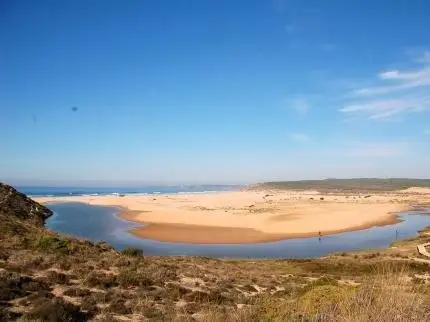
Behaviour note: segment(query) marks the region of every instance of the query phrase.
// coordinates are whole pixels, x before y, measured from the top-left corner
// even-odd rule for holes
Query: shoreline
[[[414,196],[400,192],[388,192],[367,197],[345,193],[325,194],[313,191],[269,191],[242,191],[199,194],[177,194],[134,196],[130,195],[121,196],[76,196],[35,198],[41,203],[64,202],[81,202],[90,205],[113,206],[118,208],[117,217],[140,224],[129,231],[135,237],[165,242],[200,244],[248,244],[274,242],[287,239],[315,237],[335,234],[366,229],[377,226],[391,225],[399,222],[398,213],[410,210],[409,205],[423,200],[418,195]]]

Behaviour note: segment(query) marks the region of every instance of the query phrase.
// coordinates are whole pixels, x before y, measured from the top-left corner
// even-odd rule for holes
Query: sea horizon
[[[132,194],[139,195],[165,194],[198,193],[206,193],[228,191],[233,191],[244,187],[247,185],[231,185],[209,184],[193,184],[191,185],[143,185],[140,187],[111,186],[113,187],[90,187],[68,186],[14,186],[17,190],[31,197],[34,196],[74,196],[97,195],[128,195]]]

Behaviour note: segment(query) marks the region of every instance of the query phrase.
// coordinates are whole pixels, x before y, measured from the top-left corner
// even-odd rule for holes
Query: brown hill
[[[15,218],[22,220],[30,221],[41,226],[47,218],[52,215],[52,211],[40,204],[27,197],[25,194],[19,192],[12,187],[3,183],[0,183],[0,215],[4,218]]]

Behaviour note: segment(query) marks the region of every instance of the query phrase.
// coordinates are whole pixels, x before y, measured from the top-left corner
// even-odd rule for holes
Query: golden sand
[[[130,231],[141,238],[172,242],[203,243],[250,243],[274,241],[291,238],[315,236],[368,228],[374,226],[392,224],[396,222],[396,212],[407,211],[409,203],[419,200],[430,201],[430,189],[417,191],[411,189],[407,191],[380,193],[369,196],[354,194],[321,194],[315,191],[242,191],[196,194],[183,194],[139,196],[127,195],[123,197],[115,196],[83,196],[34,198],[43,203],[60,202],[81,202],[96,205],[119,206],[124,209],[121,216],[126,219],[145,224]]]

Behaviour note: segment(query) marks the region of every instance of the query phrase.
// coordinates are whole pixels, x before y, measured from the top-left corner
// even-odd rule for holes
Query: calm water
[[[332,252],[350,251],[371,248],[384,248],[397,238],[402,240],[416,235],[418,230],[430,225],[430,215],[415,213],[405,213],[401,215],[404,221],[394,225],[372,228],[364,230],[331,235],[321,238],[311,238],[293,239],[276,242],[244,245],[230,245],[226,244],[214,245],[199,245],[180,243],[168,243],[149,240],[143,240],[135,237],[127,232],[131,228],[138,225],[116,217],[118,209],[113,207],[91,206],[80,203],[59,203],[47,206],[56,213],[47,222],[47,227],[53,231],[65,233],[86,238],[95,241],[105,241],[118,249],[122,249],[129,246],[138,247],[144,250],[144,253],[154,255],[197,255],[217,257],[252,258],[298,258],[322,256]]]

